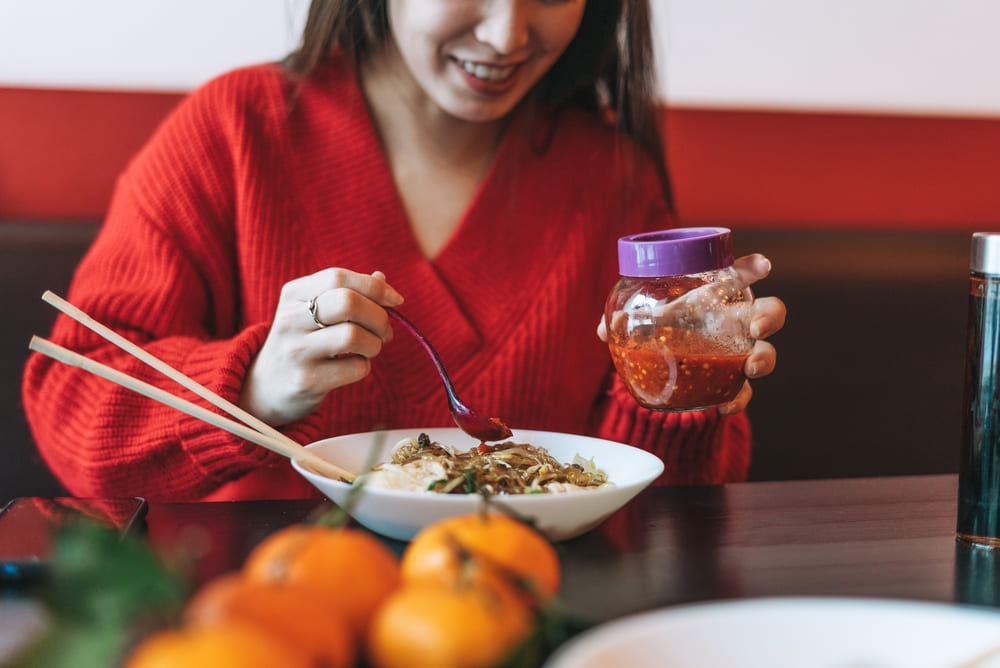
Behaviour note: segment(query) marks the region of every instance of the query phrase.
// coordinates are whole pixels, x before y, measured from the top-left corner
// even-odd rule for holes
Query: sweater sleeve
[[[69,301],[214,392],[237,402],[246,370],[267,334],[266,323],[242,324],[234,246],[232,158],[227,138],[237,134],[219,111],[221,85],[194,93],[173,112],[120,178],[101,232],[77,269],[69,293]],[[35,354],[29,358],[24,374],[23,399],[26,414],[43,459],[73,495],[106,497],[136,495],[172,500],[200,498],[227,482],[276,459],[276,455],[191,417],[80,370]],[[206,403],[65,316],[58,317],[51,335],[53,341],[201,405]]]
[[[608,391],[599,401],[597,416],[597,433],[600,438],[626,443],[649,451],[661,458],[665,466],[664,472],[654,485],[681,485],[714,484],[746,480],[750,459],[751,427],[745,413],[721,415],[717,409],[683,412],[662,412],[645,409],[636,402],[617,375],[612,373]]]

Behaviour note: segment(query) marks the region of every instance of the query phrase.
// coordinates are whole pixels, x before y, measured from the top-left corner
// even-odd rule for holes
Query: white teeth
[[[458,61],[461,67],[467,72],[478,78],[486,81],[495,82],[503,81],[510,77],[514,70],[514,66],[500,67],[495,67],[464,61]]]

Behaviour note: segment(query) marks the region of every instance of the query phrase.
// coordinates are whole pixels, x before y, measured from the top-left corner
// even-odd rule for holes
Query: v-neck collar
[[[295,124],[300,158],[296,164],[307,220],[324,221],[308,230],[318,267],[337,266],[368,273],[377,269],[385,272],[390,283],[404,294],[406,301],[400,308],[436,347],[445,365],[456,378],[488,337],[513,328],[519,308],[528,307],[524,295],[546,271],[543,263],[527,261],[537,253],[532,246],[541,231],[533,228],[539,219],[518,215],[517,204],[523,189],[521,184],[534,154],[527,137],[515,120],[503,135],[490,166],[451,237],[432,260],[424,257],[414,234],[354,68],[343,59],[321,72],[300,100],[302,122]],[[411,346],[391,343],[379,354],[386,365],[414,352]],[[510,306],[498,310],[497,300]],[[393,377],[392,384],[409,382]],[[426,377],[413,381],[426,384]]]

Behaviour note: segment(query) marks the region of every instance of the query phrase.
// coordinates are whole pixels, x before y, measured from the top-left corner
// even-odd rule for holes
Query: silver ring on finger
[[[327,325],[320,320],[318,314],[318,302],[317,304],[318,295],[308,300],[306,304],[307,309],[312,319],[318,328],[325,328]]]

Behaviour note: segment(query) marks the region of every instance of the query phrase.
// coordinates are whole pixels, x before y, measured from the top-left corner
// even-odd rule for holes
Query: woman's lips
[[[514,75],[518,65],[507,65],[501,66],[457,59],[454,61],[467,84],[471,88],[478,93],[494,94],[503,93],[511,87],[515,80]]]
[[[463,70],[477,78],[494,83],[502,82],[509,78],[515,69],[514,65],[506,66],[500,66],[461,60],[455,60]]]

